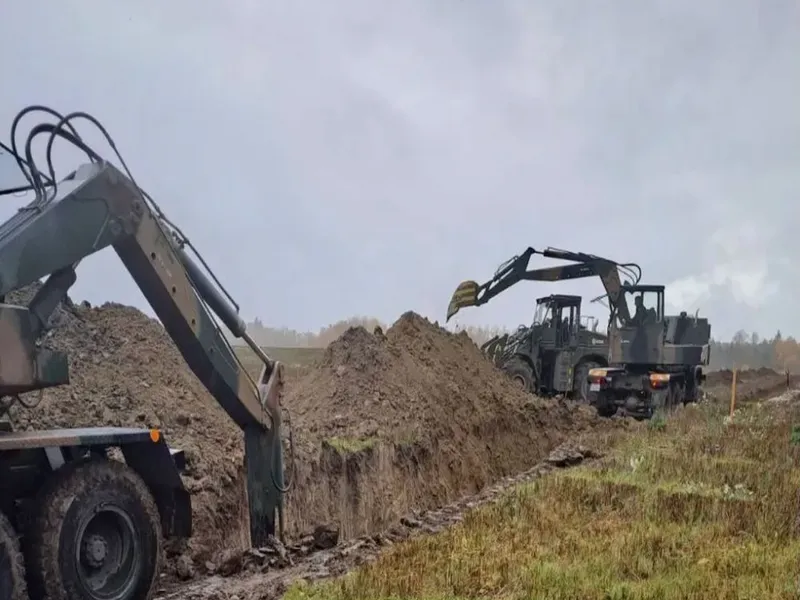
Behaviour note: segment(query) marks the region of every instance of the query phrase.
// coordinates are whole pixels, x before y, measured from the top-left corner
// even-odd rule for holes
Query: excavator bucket
[[[245,428],[245,459],[251,540],[252,545],[256,547],[266,546],[269,542],[269,538],[277,533],[279,538],[283,540],[284,530],[283,494],[286,490],[284,486],[284,471],[281,432],[282,419],[280,402],[284,384],[283,365],[274,361],[272,365],[263,365],[258,381],[258,390],[265,413],[269,415],[271,426],[268,430],[253,426]]]
[[[464,281],[458,285],[450,301],[447,312],[447,322],[453,316],[462,308],[477,305],[478,296],[480,285],[474,281]]]

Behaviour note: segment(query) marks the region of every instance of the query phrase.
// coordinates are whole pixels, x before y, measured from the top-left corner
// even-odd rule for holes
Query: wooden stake
[[[732,419],[734,415],[736,399],[737,375],[738,369],[734,368],[733,370],[732,377],[731,391],[730,400],[730,418]]]

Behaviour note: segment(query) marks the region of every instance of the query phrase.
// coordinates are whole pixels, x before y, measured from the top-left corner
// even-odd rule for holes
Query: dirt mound
[[[545,401],[518,390],[508,378],[488,361],[465,333],[453,334],[412,312],[404,314],[387,332],[370,333],[359,327],[348,330],[328,347],[317,368],[291,385],[285,400],[303,431],[323,447],[315,464],[304,466],[289,502],[290,524],[301,530],[312,525],[307,515],[338,521],[345,537],[367,534],[411,508],[429,508],[477,490],[495,480],[533,465],[569,432],[599,423],[594,411],[555,400]],[[310,495],[315,481],[325,481],[328,488]]]
[[[188,472],[184,482],[192,493],[196,527],[191,549],[199,556],[218,547],[224,532],[231,532],[230,521],[238,517],[240,509],[239,477],[242,461],[242,436],[236,426],[215,402],[189,369],[159,322],[133,308],[111,303],[95,308],[70,303],[59,308],[50,323],[52,328],[45,342],[48,346],[68,352],[71,375],[71,385],[45,391],[40,405],[30,410],[17,406],[10,413],[16,429],[40,429],[62,427],[105,426],[158,427],[163,431],[169,444],[186,451]],[[25,305],[34,291],[30,288],[9,296],[8,301]]]
[[[369,333],[362,328],[349,329],[327,349],[319,365],[306,375],[288,383],[285,403],[293,414],[295,468],[288,474],[294,483],[286,501],[288,534],[301,535],[323,522],[339,526],[343,539],[374,533],[413,509],[430,509],[475,492],[494,481],[532,466],[575,429],[598,423],[594,411],[555,400],[539,400],[517,390],[482,354],[466,334],[454,335],[415,314],[406,313],[386,332]],[[16,429],[111,425],[161,428],[171,445],[187,451],[188,472],[184,480],[192,495],[196,529],[187,555],[197,567],[215,563],[220,549],[246,545],[242,474],[242,434],[191,372],[159,322],[130,307],[110,303],[96,308],[68,303],[54,314],[46,344],[70,353],[71,385],[45,391],[40,405],[31,411],[16,406],[11,415]],[[7,300],[26,305],[30,289]]]
[[[287,402],[302,421],[306,432],[328,438],[378,438],[396,441],[426,437],[450,440],[459,446],[464,438],[480,434],[474,429],[491,420],[502,419],[510,423],[522,415],[527,420],[530,416],[531,396],[521,392],[487,360],[466,333],[453,334],[412,312],[407,312],[385,333],[371,334],[361,327],[351,328],[327,348],[318,368],[295,384],[289,392]],[[556,422],[547,424],[551,428],[561,425]]]

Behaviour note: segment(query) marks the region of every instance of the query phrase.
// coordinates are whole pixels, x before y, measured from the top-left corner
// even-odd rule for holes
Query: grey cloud
[[[800,322],[787,301],[800,287],[800,272],[783,258],[797,253],[796,165],[800,155],[800,115],[795,107],[799,87],[800,13],[796,2],[709,1],[548,3],[517,0],[380,3],[355,0],[336,2],[199,2],[142,0],[134,4],[66,0],[58,14],[41,0],[1,8],[0,36],[30,61],[3,61],[0,72],[9,85],[0,106],[3,123],[25,104],[41,101],[62,110],[86,108],[107,123],[141,182],[194,238],[250,315],[297,328],[317,327],[353,313],[374,314],[387,320],[410,308],[441,319],[451,291],[461,279],[488,277],[500,261],[528,246],[554,245],[642,263],[646,281],[676,283],[673,296],[698,305],[722,336],[744,326],[768,335],[778,328],[800,333]],[[77,293],[96,301],[107,299],[144,303],[112,255],[84,262]],[[522,286],[484,307],[459,314],[461,322],[511,324],[530,320],[533,298],[553,288]],[[597,281],[561,285],[560,290],[594,296],[602,292]],[[67,169],[77,158],[61,150],[58,167]],[[752,293],[748,281],[764,285],[771,294]],[[38,34],[31,36],[27,24],[36,21]]]

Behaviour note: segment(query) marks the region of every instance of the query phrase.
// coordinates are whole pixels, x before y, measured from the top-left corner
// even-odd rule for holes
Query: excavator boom
[[[137,184],[107,131],[97,119],[81,111],[64,116],[46,106],[30,106],[19,112],[12,123],[11,147],[0,144],[0,196],[33,191],[35,198],[0,225],[0,589],[0,598],[55,598],[67,595],[74,600],[147,600],[155,592],[166,539],[183,539],[193,534],[191,496],[181,475],[187,465],[185,452],[169,446],[160,430],[92,425],[92,415],[85,414],[86,426],[66,429],[14,430],[10,410],[14,404],[35,411],[38,401],[29,402],[20,395],[70,383],[68,355],[43,343],[50,319],[77,278],[77,268],[85,258],[110,247],[114,249],[192,371],[244,433],[246,485],[251,546],[264,547],[274,542],[271,536],[283,534],[283,496],[285,492],[281,432],[282,366],[265,354],[248,334],[236,304],[180,229]],[[54,139],[62,138],[89,157],[90,162],[58,181],[50,157]],[[92,122],[106,138],[122,168],[116,168],[85,143],[70,122],[78,118]],[[251,347],[263,364],[258,379],[250,377],[217,322]],[[33,111],[51,114],[59,123],[41,123],[30,130],[22,153],[17,151],[15,131],[21,117]],[[39,134],[49,134],[46,152],[48,175],[38,169],[32,155],[32,141]],[[24,306],[5,302],[7,294],[46,278]],[[28,543],[20,547],[20,534]],[[117,451],[123,460],[112,459]]]
[[[100,161],[82,166],[59,184],[54,198],[38,198],[0,226],[0,296],[48,276],[47,280],[28,308],[33,324],[21,335],[25,321],[17,311],[0,311],[0,327],[16,331],[19,348],[4,347],[0,353],[3,364],[23,364],[22,360],[8,361],[15,352],[18,358],[29,357],[36,351],[31,337],[40,334],[48,318],[76,279],[75,266],[84,258],[112,246],[195,374],[244,433],[252,544],[264,545],[268,536],[274,534],[276,517],[282,513],[282,453],[280,441],[282,366],[266,357],[246,334],[244,323],[184,249],[184,241],[134,182],[109,162]],[[50,367],[40,358],[37,370],[27,371],[27,375],[0,373],[0,394],[15,393],[63,383],[56,374],[60,365]],[[258,382],[247,374],[211,313],[215,312],[233,334],[250,342],[265,360]]]
[[[630,317],[627,305],[624,301],[620,302],[622,291],[620,270],[629,275],[637,283],[641,276],[641,269],[634,263],[621,264],[595,255],[552,248],[538,251],[529,246],[521,255],[515,256],[501,265],[492,279],[482,284],[469,280],[458,285],[450,301],[447,312],[447,321],[462,308],[482,305],[521,281],[545,281],[550,282],[599,276],[604,286],[612,308],[612,314],[616,314],[626,322]],[[528,270],[531,257],[536,254],[549,258],[572,261],[573,264],[540,269]]]

